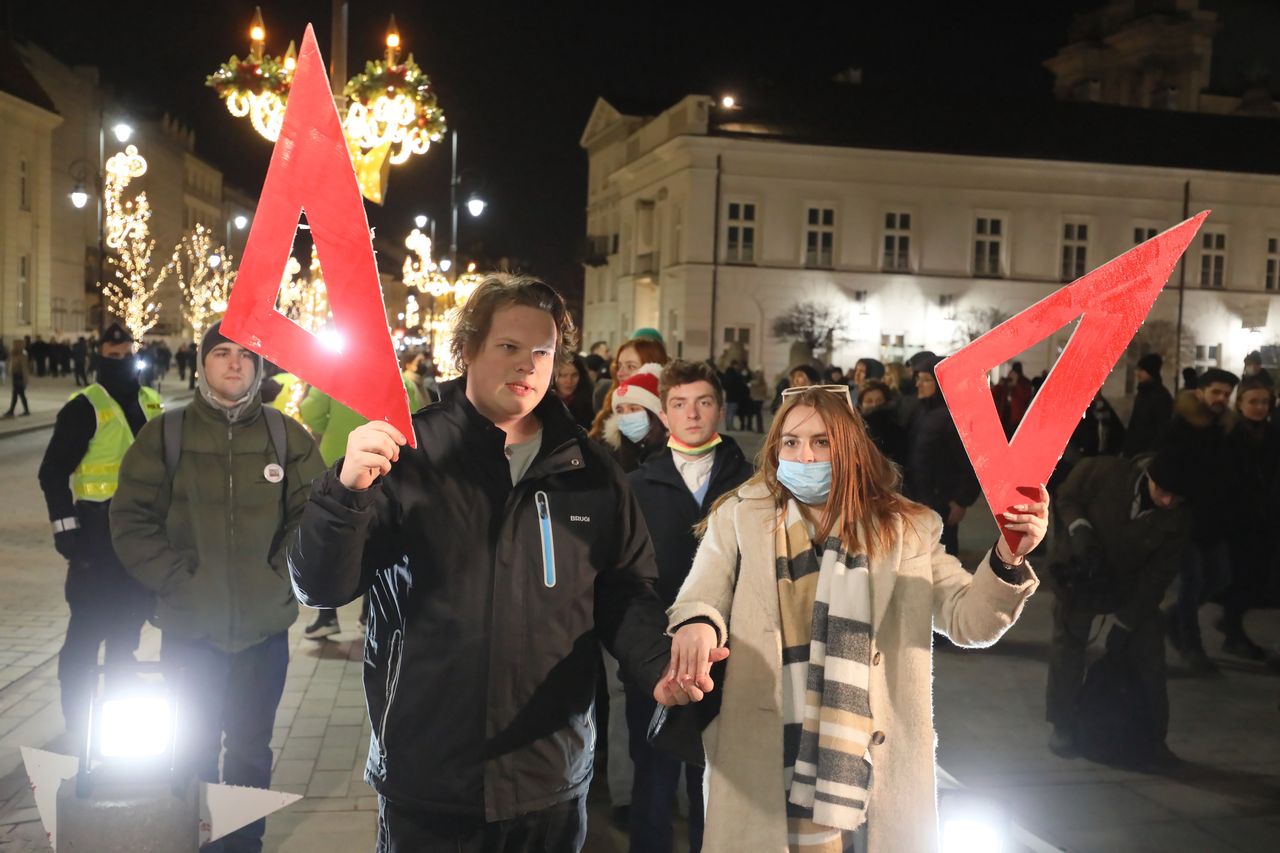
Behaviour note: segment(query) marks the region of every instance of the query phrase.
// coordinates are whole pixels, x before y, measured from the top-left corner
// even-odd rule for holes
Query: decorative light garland
[[[316,251],[313,245],[308,275],[301,275],[301,264],[292,255],[288,261],[277,300],[277,309],[313,334],[319,332],[331,319],[326,287]]]
[[[367,62],[364,71],[347,80],[343,91],[348,103],[343,126],[354,158],[365,175],[377,175],[385,158],[395,165],[406,163],[412,156],[426,153],[432,143],[441,141],[447,129],[444,116],[428,79],[410,53],[403,62],[399,61],[401,38],[393,16],[388,30],[384,59]],[[234,117],[248,117],[256,131],[270,142],[278,139],[296,64],[296,50],[292,41],[284,57],[273,57],[264,53],[266,30],[257,8],[250,30],[251,52],[243,59],[233,55],[206,79],[206,85],[214,89]],[[381,202],[381,186],[370,199]]]
[[[402,279],[407,287],[416,288],[419,292],[429,294],[434,297],[440,297],[449,293],[453,286],[432,258],[432,241],[419,229],[415,228],[406,238],[405,244],[409,251],[402,266]]]
[[[161,304],[154,299],[169,272],[167,266],[161,269],[152,281],[151,255],[154,248],[154,240],[150,239],[148,222],[152,214],[144,191],[128,201],[122,197],[130,182],[146,173],[147,164],[134,145],[128,145],[125,150],[112,156],[105,164],[106,174],[104,185],[104,243],[113,252],[106,259],[113,268],[112,280],[98,283],[110,312],[123,321],[133,337],[135,351],[142,346],[143,336],[157,323]]]

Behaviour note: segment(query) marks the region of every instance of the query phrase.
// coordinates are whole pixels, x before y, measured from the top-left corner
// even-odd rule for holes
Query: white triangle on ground
[[[265,817],[301,799],[301,795],[285,792],[222,784],[202,783],[200,839],[201,844],[216,840],[255,820]]]
[[[76,757],[58,754],[23,746],[21,752],[38,812],[52,848],[56,851],[56,808],[58,788],[63,780],[74,777],[78,771],[79,761]]]
[[[301,795],[284,792],[221,784],[201,783],[200,812],[200,844],[216,840],[255,820],[265,817],[301,799]],[[79,758],[22,746],[21,751],[38,812],[52,848],[56,851],[57,793],[61,782],[77,775]]]

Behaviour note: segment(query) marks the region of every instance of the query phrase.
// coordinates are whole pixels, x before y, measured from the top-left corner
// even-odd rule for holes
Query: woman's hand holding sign
[[[388,473],[393,463],[398,460],[400,449],[406,442],[406,437],[397,429],[384,421],[371,421],[351,431],[348,437],[346,452],[339,475],[340,483],[351,491],[364,491],[379,477]]]

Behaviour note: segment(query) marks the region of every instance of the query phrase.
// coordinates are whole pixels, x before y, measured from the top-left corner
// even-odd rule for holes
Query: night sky
[[[585,229],[586,155],[577,144],[597,95],[614,95],[666,107],[685,94],[733,92],[749,100],[753,85],[823,81],[850,65],[862,67],[866,81],[983,91],[1049,92],[1052,77],[1040,65],[1064,43],[1073,11],[1098,5],[1097,0],[1050,2],[908,2],[778,3],[762,14],[754,4],[709,2],[615,4],[604,2],[435,2],[356,0],[350,4],[349,75],[380,54],[389,14],[395,13],[403,42],[433,82],[450,127],[460,131],[460,167],[481,177],[491,206],[481,221],[462,215],[461,245],[491,258],[507,257],[573,292],[580,288],[579,248]],[[232,54],[245,56],[254,3],[235,0],[212,2],[11,2],[6,15],[16,36],[34,41],[69,63],[97,65],[131,112],[154,117],[167,110],[196,130],[197,153],[219,166],[228,181],[257,195],[272,149],[244,120],[232,117],[203,80]],[[447,247],[449,152],[447,142],[393,170],[385,206],[367,205],[379,237],[401,241],[417,211],[437,216],[441,248]],[[262,3],[269,53],[278,54],[312,22],[327,62],[330,46],[329,0],[268,0]]]

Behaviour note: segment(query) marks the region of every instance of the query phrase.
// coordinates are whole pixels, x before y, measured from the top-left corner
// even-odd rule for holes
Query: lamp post
[[[100,114],[98,141],[98,162],[92,173],[96,203],[97,235],[98,239],[97,252],[97,285],[101,287],[105,278],[105,246],[104,189],[106,117],[105,112]],[[69,164],[68,171],[76,183],[69,197],[73,206],[78,209],[83,209],[87,203],[89,194],[85,188],[85,182],[90,176],[90,162],[84,158],[78,158]],[[124,144],[133,136],[134,128],[125,121],[118,121],[111,126],[112,133],[119,143]]]
[[[452,134],[451,178],[450,185],[451,230],[449,265],[447,270],[451,276],[451,280],[456,280],[458,273],[457,253],[458,249],[459,207],[459,199],[461,188],[462,176],[458,169],[458,131],[453,129]],[[465,201],[469,214],[474,218],[478,218],[483,212],[488,203],[473,191]]]

